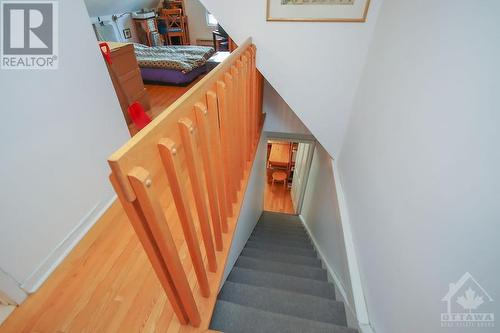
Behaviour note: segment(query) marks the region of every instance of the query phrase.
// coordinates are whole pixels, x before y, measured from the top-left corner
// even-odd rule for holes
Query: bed
[[[206,62],[215,52],[213,48],[200,46],[162,46],[150,47],[140,44],[134,44],[135,53],[141,72],[143,80],[149,82],[159,82],[174,85],[187,85],[201,75],[207,72]]]

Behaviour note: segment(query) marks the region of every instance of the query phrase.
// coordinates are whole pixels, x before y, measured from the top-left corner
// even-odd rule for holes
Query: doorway
[[[268,134],[267,141],[266,173],[264,197],[264,210],[274,212],[297,215],[300,213],[313,153],[314,149],[314,140],[307,137],[301,136],[294,137],[293,135],[274,133],[276,134]]]

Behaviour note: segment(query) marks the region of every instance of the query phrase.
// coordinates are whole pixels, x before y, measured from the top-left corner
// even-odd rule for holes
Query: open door
[[[310,143],[298,143],[298,148],[296,153],[294,174],[293,174],[291,190],[291,195],[293,206],[297,212],[302,201],[308,172],[308,160],[310,147]]]

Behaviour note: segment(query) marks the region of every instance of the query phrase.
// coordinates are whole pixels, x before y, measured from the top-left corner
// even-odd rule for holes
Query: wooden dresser
[[[134,51],[133,44],[127,43],[107,42],[111,50],[111,65],[107,64],[108,69],[122,110],[127,123],[130,124],[131,122],[128,112],[128,108],[134,101],[139,101],[147,112],[151,108],[149,96],[144,86]]]

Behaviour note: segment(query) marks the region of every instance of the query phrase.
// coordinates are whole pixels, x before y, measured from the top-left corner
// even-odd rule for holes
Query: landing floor
[[[286,189],[282,184],[277,184],[271,185],[267,181],[265,185],[264,200],[264,210],[269,211],[290,214],[295,214],[295,212],[292,201],[291,197],[290,190]]]

